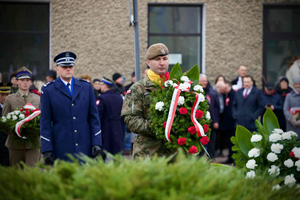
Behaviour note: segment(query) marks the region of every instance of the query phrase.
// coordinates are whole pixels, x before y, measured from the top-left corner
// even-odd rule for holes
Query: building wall
[[[51,60],[57,54],[64,51],[72,51],[76,53],[78,57],[76,61],[75,76],[79,77],[80,75],[85,73],[90,75],[94,78],[99,78],[103,76],[110,78],[114,72],[118,72],[126,76],[126,83],[130,83],[130,76],[134,68],[134,31],[133,27],[129,27],[128,12],[128,1],[120,0],[69,0],[65,1],[57,0],[51,0]],[[273,0],[266,1],[260,0],[153,0],[152,3],[204,3],[206,8],[206,46],[204,47],[206,52],[205,61],[206,74],[212,82],[217,75],[223,75],[230,80],[237,77],[236,69],[241,64],[247,65],[249,74],[253,76],[260,87],[261,85],[262,73],[262,21],[263,3],[290,2],[300,2],[299,0],[295,1]],[[138,0],[139,16],[140,58],[141,72],[146,66],[146,60],[148,20],[148,0]],[[52,61],[52,68],[56,67]]]

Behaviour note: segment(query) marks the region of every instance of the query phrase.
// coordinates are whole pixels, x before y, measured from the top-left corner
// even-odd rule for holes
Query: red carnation
[[[186,115],[187,113],[187,109],[185,108],[180,108],[179,110],[180,114]]]
[[[208,144],[209,140],[207,136],[206,137],[202,137],[200,140],[201,144],[204,145]]]
[[[25,113],[25,117],[28,117],[30,115],[30,111],[28,110],[26,110]]]
[[[194,146],[192,146],[189,150],[188,152],[191,154],[193,154],[197,153],[197,148]]]
[[[196,133],[196,129],[195,126],[192,126],[188,128],[188,132],[190,132],[190,134],[194,135]]]
[[[165,129],[166,126],[166,122],[164,120],[163,125]]]
[[[203,116],[203,112],[201,110],[197,110],[195,115],[197,119],[199,119]]]
[[[203,126],[205,134],[209,129],[209,126],[205,124]]]
[[[289,154],[289,156],[294,157],[295,157],[294,152],[292,150]]]
[[[185,145],[186,139],[187,138],[180,138],[177,140],[179,145]]]

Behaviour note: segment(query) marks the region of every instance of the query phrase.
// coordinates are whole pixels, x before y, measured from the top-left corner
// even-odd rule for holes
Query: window
[[[169,71],[178,61],[182,68],[183,72],[191,69],[194,65],[198,64],[201,70],[202,55],[202,47],[201,43],[202,37],[202,5],[188,4],[152,4],[148,3],[148,47],[155,43],[164,43],[168,47],[169,51],[170,66]]]
[[[49,40],[50,36],[49,31],[49,3],[32,3],[10,2],[0,2],[0,61],[2,77],[4,82],[10,81],[9,77],[13,71],[15,71],[21,67],[25,66],[32,71],[36,79],[44,80],[44,73],[49,70]]]
[[[263,24],[263,70],[264,76],[268,82],[277,82],[277,78],[281,76],[285,76],[288,66],[288,64],[292,57],[300,54],[300,5],[265,5],[263,12],[264,17]]]

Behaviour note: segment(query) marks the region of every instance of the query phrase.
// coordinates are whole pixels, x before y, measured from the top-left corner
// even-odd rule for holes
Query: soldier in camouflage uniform
[[[122,111],[122,115],[127,126],[131,131],[137,134],[134,141],[133,148],[133,158],[136,159],[140,157],[144,158],[144,157],[148,156],[152,157],[156,152],[160,156],[168,156],[172,154],[166,147],[164,141],[156,138],[156,134],[149,128],[150,123],[151,123],[150,119],[149,110],[151,102],[150,93],[157,90],[155,86],[153,81],[156,81],[164,76],[167,77],[169,76],[168,70],[169,64],[168,53],[169,53],[168,49],[165,45],[161,43],[157,43],[149,47],[147,54],[147,63],[150,68],[147,74],[147,76],[132,85],[129,90],[128,90],[123,103]]]

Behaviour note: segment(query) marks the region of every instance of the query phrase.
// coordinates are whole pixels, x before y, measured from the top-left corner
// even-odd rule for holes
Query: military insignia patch
[[[96,103],[96,105],[99,105],[100,101],[101,100],[97,100]]]
[[[165,54],[165,50],[163,49],[161,50],[160,50],[162,54]]]
[[[131,92],[131,90],[128,90],[126,94],[130,94]]]

